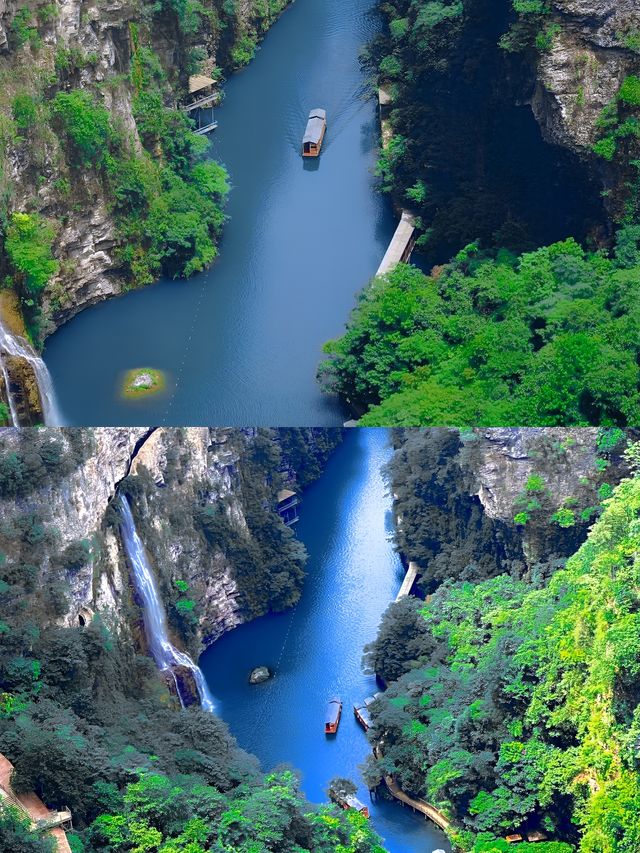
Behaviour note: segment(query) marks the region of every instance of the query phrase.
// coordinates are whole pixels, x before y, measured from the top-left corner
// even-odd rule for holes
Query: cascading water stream
[[[145,631],[151,654],[158,668],[163,671],[170,671],[175,678],[173,667],[181,666],[186,668],[191,672],[197,688],[202,708],[213,713],[214,703],[201,670],[186,653],[175,648],[169,639],[165,609],[161,601],[154,576],[143,545],[137,532],[129,503],[123,495],[118,495],[117,501],[121,516],[121,534],[126,553],[130,563],[135,589],[142,603]],[[178,697],[182,700],[178,689]]]
[[[36,353],[28,342],[24,338],[11,334],[0,320],[0,354],[5,353],[10,356],[20,357],[28,362],[32,368],[37,382],[41,403],[44,422],[47,426],[62,426],[62,419],[58,407],[50,374],[44,362]],[[8,373],[4,364],[2,364],[2,371],[13,424],[15,426],[19,426],[17,412],[10,390]]]
[[[11,419],[11,425],[18,426],[18,415],[17,411],[10,387],[10,378],[4,362],[0,353],[0,367],[2,374],[4,385],[9,406],[9,410]]]

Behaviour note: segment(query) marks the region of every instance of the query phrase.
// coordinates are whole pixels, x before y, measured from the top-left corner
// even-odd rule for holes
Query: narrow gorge
[[[623,744],[633,741],[639,700],[634,682],[636,597],[625,573],[633,570],[639,432],[610,429],[355,430],[111,429],[5,430],[0,438],[0,752],[13,764],[12,790],[35,793],[49,808],[73,813],[72,850],[97,853],[134,851],[139,825],[170,850],[198,824],[196,853],[214,843],[248,853],[256,830],[266,850],[334,851],[340,843],[359,853],[447,850],[457,853],[590,853],[600,830],[613,853],[622,853],[636,826],[627,824],[638,769]],[[447,833],[393,801],[389,790],[435,808]],[[324,735],[322,709],[332,693],[345,705],[337,737]],[[334,786],[351,786],[361,805],[344,810],[323,803]],[[31,836],[10,811],[0,809],[0,848],[4,831]],[[412,560],[419,572],[410,594],[399,597],[405,560]],[[286,526],[278,510],[294,497],[303,502]],[[603,800],[620,820],[601,829],[598,817]],[[271,677],[256,685],[248,675],[261,665]],[[366,726],[350,710],[367,707]]]

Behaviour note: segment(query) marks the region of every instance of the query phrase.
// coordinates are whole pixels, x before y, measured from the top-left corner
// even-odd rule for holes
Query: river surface
[[[48,340],[44,354],[66,423],[81,425],[169,424],[176,425],[336,425],[345,420],[336,401],[321,394],[314,376],[324,341],[341,334],[357,293],[376,272],[396,225],[390,206],[375,192],[373,169],[377,155],[378,131],[375,99],[367,96],[367,80],[358,55],[380,26],[372,0],[296,0],[268,34],[251,65],[228,81],[224,104],[215,113],[220,126],[212,135],[212,154],[229,168],[233,188],[219,258],[210,270],[188,281],[164,281],[82,311]],[[162,369],[170,376],[165,396],[131,403],[118,398],[119,381],[127,369],[146,366]],[[319,161],[303,162],[299,148],[309,111],[316,106],[328,109],[328,132]]]
[[[284,763],[292,765],[302,772],[302,788],[313,802],[325,801],[329,781],[336,776],[346,776],[359,784],[359,798],[370,806],[372,822],[392,853],[429,853],[436,848],[451,850],[447,840],[435,826],[397,803],[380,800],[371,804],[358,770],[371,750],[366,737],[353,715],[353,705],[377,690],[374,678],[363,675],[361,661],[363,646],[375,637],[382,613],[396,595],[403,578],[403,567],[390,542],[392,523],[390,500],[379,470],[391,453],[385,429],[350,429],[342,446],[334,453],[322,477],[305,492],[296,532],[309,551],[308,572],[301,599],[294,611],[262,617],[227,634],[201,656],[200,664],[215,700],[216,713],[226,721],[241,746],[259,756],[265,770]],[[337,737],[324,736],[324,708],[331,695],[339,695],[345,705]],[[276,676],[262,685],[248,685],[248,673],[257,665],[267,665]]]

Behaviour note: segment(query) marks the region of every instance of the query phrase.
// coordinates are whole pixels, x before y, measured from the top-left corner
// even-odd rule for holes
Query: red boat
[[[338,698],[332,698],[327,705],[325,716],[325,734],[334,734],[337,732],[340,720],[342,708],[342,701]]]
[[[332,790],[329,792],[332,800],[338,804],[343,810],[354,809],[362,814],[368,819],[370,816],[368,807],[358,800],[355,796]]]

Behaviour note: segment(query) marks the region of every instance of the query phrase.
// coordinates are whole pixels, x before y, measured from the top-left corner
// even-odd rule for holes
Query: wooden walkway
[[[72,853],[65,831],[57,824],[70,822],[71,816],[69,812],[51,812],[35,793],[25,794],[16,794],[11,787],[11,775],[14,769],[12,764],[4,755],[0,754],[0,800],[14,806],[31,821],[32,828],[45,825],[52,826],[47,832],[55,839],[57,847],[57,853]]]
[[[418,812],[422,814],[443,830],[449,829],[450,821],[436,808],[423,800],[413,798],[403,792],[399,786],[391,776],[385,776],[384,779],[387,788],[394,798]]]
[[[396,601],[408,596],[409,595],[418,575],[419,571],[417,564],[410,561],[408,569],[400,589],[396,597]]]
[[[407,211],[403,211],[400,222],[376,274],[378,276],[382,276],[390,272],[400,263],[408,261],[415,244],[415,220],[412,214]]]

